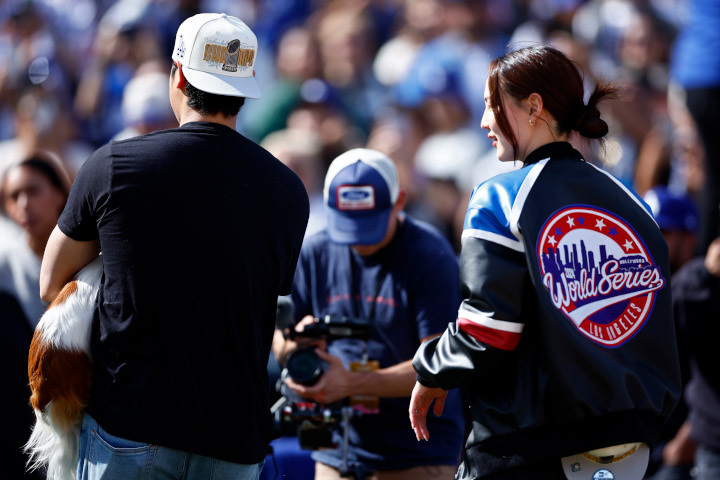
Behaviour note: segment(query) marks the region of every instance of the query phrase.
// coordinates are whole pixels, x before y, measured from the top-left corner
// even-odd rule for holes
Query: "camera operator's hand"
[[[327,350],[327,341],[319,338],[296,338],[296,340],[289,338],[289,329],[285,329],[284,333],[277,329],[273,341],[273,348],[278,362],[281,366],[285,366],[288,355],[298,349],[311,346],[324,350]],[[312,315],[306,315],[294,328],[295,332],[302,332],[306,326],[314,324],[315,320]]]
[[[292,381],[289,377],[285,379],[285,383],[297,394],[301,396],[322,404],[331,403],[349,396],[355,393],[353,390],[354,386],[353,378],[358,373],[349,372],[344,366],[340,358],[330,354],[318,348],[314,351],[321,359],[329,364],[325,372],[315,385],[309,386],[304,386]]]
[[[426,424],[426,416],[434,399],[433,411],[436,416],[440,416],[443,412],[445,400],[449,391],[438,388],[433,388],[424,386],[417,381],[412,393],[409,409],[409,413],[411,425],[418,441],[422,439],[429,440],[430,436]]]
[[[708,248],[705,259],[705,266],[707,270],[712,276],[716,277],[720,277],[720,238],[717,238],[712,242]]]

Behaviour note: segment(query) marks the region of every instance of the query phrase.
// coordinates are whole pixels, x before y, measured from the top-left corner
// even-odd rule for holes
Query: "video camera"
[[[277,389],[281,397],[272,408],[278,423],[287,422],[297,426],[297,436],[302,449],[313,450],[339,447],[332,440],[332,432],[342,425],[344,429],[343,447],[343,458],[347,453],[347,434],[350,421],[355,418],[371,412],[360,405],[353,406],[348,399],[328,404],[323,404],[298,396],[283,381],[289,377],[296,383],[308,386],[315,385],[325,372],[326,364],[315,352],[315,347],[301,347],[289,354],[277,384]],[[339,339],[354,339],[366,342],[370,337],[371,331],[369,319],[330,315],[314,319],[314,323],[307,325],[302,332],[295,332],[287,318],[292,310],[292,304],[287,305],[288,299],[278,303],[278,315],[277,324],[279,328],[287,327],[290,332],[287,337],[293,339],[323,339],[330,343]]]
[[[323,318],[315,318],[314,323],[306,326],[302,332],[291,331],[289,338],[325,339],[329,343],[338,339],[356,339],[367,341],[370,337],[370,324],[367,319],[341,316],[327,315]],[[314,385],[324,373],[324,364],[315,352],[315,347],[304,347],[296,350],[287,356],[285,369],[289,377],[298,384],[309,386]]]

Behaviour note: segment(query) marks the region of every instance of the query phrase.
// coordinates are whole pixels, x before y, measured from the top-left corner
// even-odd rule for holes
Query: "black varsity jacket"
[[[461,284],[463,298],[457,319],[441,337],[422,344],[412,363],[422,384],[447,389],[461,387],[469,410],[465,446],[457,478],[479,478],[515,467],[617,444],[641,441],[651,444],[679,398],[681,383],[671,303],[670,275],[666,243],[646,204],[615,178],[587,162],[566,142],[545,145],[530,155],[521,169],[491,178],[473,190],[462,235]]]

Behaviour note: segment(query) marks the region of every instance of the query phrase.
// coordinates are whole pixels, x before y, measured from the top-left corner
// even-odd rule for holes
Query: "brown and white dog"
[[[75,479],[78,457],[78,447],[83,411],[89,398],[92,368],[89,350],[92,319],[102,272],[102,258],[99,257],[78,272],[74,279],[66,284],[44,314],[36,328],[30,347],[28,363],[29,382],[32,394],[30,400],[36,416],[36,422],[24,450],[29,456],[28,465],[30,469],[46,467],[48,480],[58,480]]]

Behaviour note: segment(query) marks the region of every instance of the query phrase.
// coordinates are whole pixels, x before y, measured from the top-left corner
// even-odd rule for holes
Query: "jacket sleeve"
[[[413,365],[418,375],[418,381],[427,386],[449,389],[462,386],[481,377],[497,361],[503,361],[510,356],[520,340],[523,329],[525,298],[531,287],[527,265],[521,242],[513,236],[507,223],[502,220],[505,216],[489,210],[473,209],[472,204],[466,217],[460,261],[460,281],[463,300],[459,308],[457,321],[448,328],[440,338],[422,344],[414,357]]]

